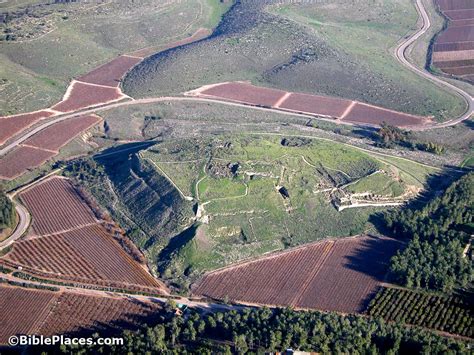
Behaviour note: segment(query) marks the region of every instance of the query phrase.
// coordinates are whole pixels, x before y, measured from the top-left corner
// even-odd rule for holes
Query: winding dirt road
[[[461,117],[449,120],[445,122],[434,124],[425,128],[420,128],[416,130],[423,130],[435,128],[449,127],[457,124],[472,117],[474,110],[474,100],[471,95],[460,88],[444,80],[440,77],[434,75],[425,69],[420,69],[410,62],[406,57],[407,49],[418,39],[428,31],[431,26],[431,22],[422,0],[416,0],[415,5],[420,18],[422,20],[422,24],[421,28],[410,36],[398,46],[395,52],[396,59],[416,74],[425,78],[433,82],[439,86],[443,86],[455,92],[459,95],[466,101],[467,107],[466,112]]]

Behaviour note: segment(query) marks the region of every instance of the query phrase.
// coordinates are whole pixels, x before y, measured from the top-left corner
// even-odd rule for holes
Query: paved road
[[[419,128],[419,130],[424,130],[434,128],[438,128],[452,126],[470,118],[473,114],[474,110],[474,100],[471,95],[460,88],[444,80],[440,77],[434,75],[425,69],[421,69],[412,64],[406,57],[407,48],[428,31],[431,26],[430,18],[423,4],[422,0],[416,0],[415,4],[418,13],[422,21],[422,27],[416,32],[409,37],[404,42],[400,44],[395,53],[397,59],[404,65],[412,71],[421,76],[437,84],[437,85],[446,87],[463,97],[467,104],[467,108],[465,113],[461,117],[449,120],[445,122],[431,125],[424,128]]]
[[[30,223],[31,218],[29,213],[26,208],[19,204],[15,202],[15,209],[19,218],[19,222],[14,231],[7,239],[0,243],[0,251],[9,246],[15,241],[21,237],[26,231]]]

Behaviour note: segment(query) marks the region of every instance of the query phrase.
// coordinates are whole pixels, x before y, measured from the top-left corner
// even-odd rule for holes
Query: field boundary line
[[[338,120],[342,120],[351,112],[354,107],[358,102],[356,101],[352,101],[348,107],[347,107],[343,113],[338,119]]]
[[[194,200],[195,199],[191,196],[188,196],[183,193],[183,192],[169,176],[169,175],[164,172],[154,161],[149,158],[144,157],[141,153],[139,153],[140,157],[152,163],[167,180],[176,188],[179,193],[185,200],[190,201]]]
[[[333,253],[334,247],[337,242],[336,240],[331,240],[328,242],[328,246],[326,246],[322,256],[321,255],[321,260],[319,264],[315,267],[313,271],[308,277],[301,288],[301,291],[297,294],[295,296],[289,303],[290,305],[295,307],[300,301],[303,296],[311,283],[315,278],[321,270],[329,257]]]
[[[278,100],[273,107],[278,108],[292,95],[292,92],[286,92],[282,97],[278,99]]]
[[[52,150],[45,148],[40,147],[27,144],[20,144],[20,146],[36,149],[42,150],[57,154],[59,153],[59,151],[53,150]]]

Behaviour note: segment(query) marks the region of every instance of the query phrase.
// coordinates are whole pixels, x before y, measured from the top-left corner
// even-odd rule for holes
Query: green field
[[[11,19],[1,25],[2,30],[0,64],[0,115],[33,110],[46,107],[60,100],[70,80],[112,59],[118,55],[142,48],[158,46],[187,37],[202,27],[213,28],[219,20],[221,13],[227,9],[228,5],[215,0],[172,1],[141,0],[132,2],[115,2],[93,3],[81,1],[55,4],[48,1],[32,1],[9,2],[0,8],[0,13],[8,13]],[[15,38],[7,40],[5,31]]]
[[[165,55],[154,57],[136,67],[124,80],[124,90],[133,97],[147,97],[153,95],[177,94],[211,83],[238,80],[249,80],[258,85],[277,87],[292,91],[309,92],[355,99],[406,112],[435,116],[439,121],[461,114],[465,108],[463,100],[426,80],[417,76],[397,62],[392,52],[397,42],[416,28],[417,16],[411,0],[376,0],[368,2],[349,2],[340,0],[335,2],[296,2],[263,7],[254,2],[243,2],[225,15],[216,35],[210,39]]]
[[[433,170],[404,160],[381,158],[341,144],[316,139],[267,135],[222,135],[212,138],[170,140],[156,145],[139,154],[142,160],[152,163],[157,173],[167,178],[180,192],[183,198],[195,201],[197,223],[186,237],[175,237],[173,244],[158,261],[158,267],[163,277],[175,281],[186,275],[186,279],[212,269],[267,252],[332,236],[346,236],[361,233],[373,227],[369,221],[374,212],[386,210],[385,203],[402,202],[413,197]],[[338,212],[338,205],[349,207]]]

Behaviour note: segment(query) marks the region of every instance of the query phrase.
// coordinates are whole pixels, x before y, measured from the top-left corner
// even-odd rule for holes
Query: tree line
[[[14,207],[12,203],[8,197],[6,195],[1,187],[0,188],[0,231],[5,228],[9,228],[9,227],[13,226],[15,219],[15,212]]]
[[[408,246],[403,250],[398,252],[391,260],[390,275],[393,281],[406,287],[419,288],[450,292],[457,287],[465,287],[472,281],[473,269],[472,261],[463,253],[473,232],[474,190],[474,173],[470,172],[466,174],[452,184],[440,195],[434,198],[421,208],[417,209],[406,209],[386,214],[385,221],[395,236],[408,239]]]
[[[353,315],[349,316],[313,311],[295,311],[291,309],[246,308],[241,311],[232,310],[204,315],[190,309],[185,316],[176,316],[171,306],[160,312],[158,324],[151,327],[147,326],[137,331],[126,330],[122,334],[124,345],[115,347],[105,346],[79,347],[61,346],[60,352],[83,354],[91,352],[99,353],[128,354],[160,353],[181,354],[191,353],[196,354],[241,354],[248,353],[259,354],[296,349],[327,354],[334,353],[368,353],[372,354],[387,353],[433,354],[448,353],[461,353],[467,350],[467,344],[461,341],[443,337],[427,331],[416,328],[407,328],[395,323],[387,323],[380,319],[375,320]]]

